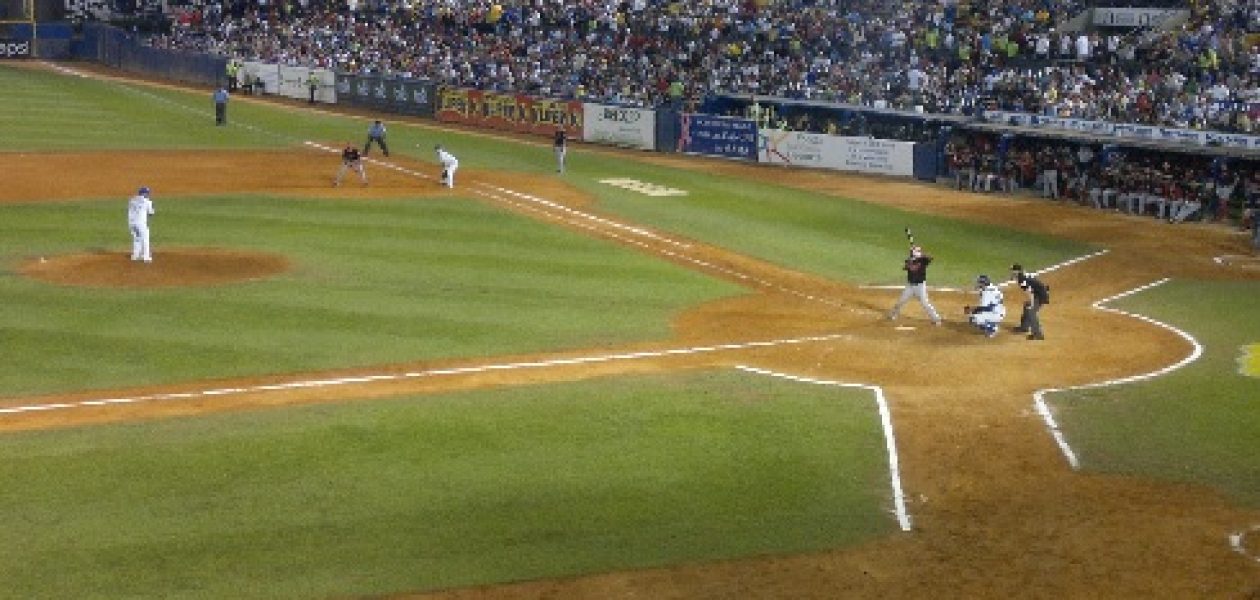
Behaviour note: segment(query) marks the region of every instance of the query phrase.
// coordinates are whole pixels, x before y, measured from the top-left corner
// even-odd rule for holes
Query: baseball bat
[[[913,233],[909,226],[907,226],[904,231],[907,239],[910,244],[913,245],[915,244],[914,234]]]

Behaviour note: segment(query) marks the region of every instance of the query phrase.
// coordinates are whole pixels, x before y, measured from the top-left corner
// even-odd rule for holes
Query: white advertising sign
[[[655,141],[656,111],[597,104],[585,103],[583,107],[583,126],[582,137],[584,141],[650,150],[655,150],[656,146]]]
[[[1100,8],[1093,8],[1093,25],[1103,27],[1155,27],[1172,17],[1189,16],[1189,11],[1184,9],[1136,8]]]
[[[778,164],[909,177],[913,176],[914,156],[914,143],[861,137],[850,137],[762,128],[758,133],[759,138],[758,161],[769,164]]]
[[[310,73],[310,69],[306,67],[291,66],[279,65],[279,95],[290,98],[299,99],[307,99],[309,94],[309,89],[307,84]]]
[[[278,94],[280,87],[280,75],[278,65],[254,61],[242,61],[241,75],[247,75],[252,79],[257,80],[261,80],[263,84],[263,91],[268,94]]]
[[[1003,124],[1028,126],[1113,136],[1124,138],[1160,141],[1189,145],[1205,145],[1212,144],[1240,148],[1260,149],[1260,136],[1135,124],[1131,123],[1115,123],[1073,118],[1064,118],[1003,111],[985,111],[983,116],[986,121]]]

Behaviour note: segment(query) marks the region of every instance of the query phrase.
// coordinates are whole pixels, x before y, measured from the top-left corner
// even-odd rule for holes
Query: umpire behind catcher
[[[1019,263],[1011,265],[1012,277],[1026,293],[1028,297],[1023,306],[1020,323],[1014,332],[1021,333],[1028,333],[1028,340],[1045,340],[1039,319],[1039,309],[1049,302],[1049,290],[1048,286],[1035,277],[1024,272],[1023,268]]]

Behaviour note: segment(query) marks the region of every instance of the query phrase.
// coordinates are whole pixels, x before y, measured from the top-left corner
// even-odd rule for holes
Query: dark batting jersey
[[[923,255],[918,257],[911,257],[906,260],[903,268],[907,273],[907,281],[911,284],[920,284],[926,282],[927,273],[927,269],[932,260],[931,256]]]

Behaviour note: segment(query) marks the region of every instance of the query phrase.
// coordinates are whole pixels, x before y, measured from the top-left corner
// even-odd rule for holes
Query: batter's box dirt
[[[19,266],[18,272],[25,276],[52,284],[92,287],[124,287],[133,288],[156,287],[201,286],[218,285],[262,279],[287,271],[290,267],[289,261],[282,256],[217,248],[158,248],[151,263],[132,261],[128,253],[105,251],[95,253],[60,255],[30,259]]]

